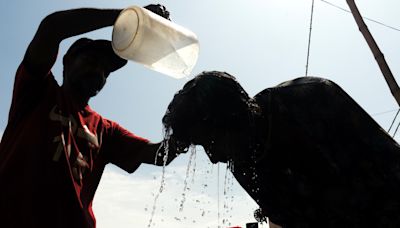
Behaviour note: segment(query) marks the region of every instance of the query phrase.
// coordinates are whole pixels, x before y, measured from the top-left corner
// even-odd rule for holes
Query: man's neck
[[[76,105],[77,108],[81,109],[87,106],[88,103],[90,98],[84,98],[78,93],[70,89],[70,87],[63,85],[61,88],[66,96],[68,96],[72,102]]]

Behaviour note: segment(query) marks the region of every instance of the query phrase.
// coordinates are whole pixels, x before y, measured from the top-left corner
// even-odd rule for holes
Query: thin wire
[[[400,111],[400,108],[399,108],[390,126],[388,130],[389,133],[394,123],[397,118],[398,115]],[[397,132],[397,129],[396,130]]]
[[[396,28],[397,27],[390,26],[381,22],[367,17],[363,17],[363,19],[370,21],[383,26],[397,31],[400,31],[400,29]],[[351,13],[351,11],[344,8],[336,5],[327,1],[323,0],[320,0],[320,1],[325,3],[336,8],[346,12],[349,13]]]
[[[375,113],[371,114],[371,116],[376,116],[385,114],[397,111],[399,109],[391,109],[393,110],[389,110]]]
[[[308,43],[307,58],[306,63],[306,67],[305,76],[308,76],[309,61],[310,53],[311,42],[312,30],[313,19],[314,9],[314,0],[312,0],[311,14],[310,19],[309,36]]]
[[[392,26],[387,25],[379,21],[366,17],[361,17],[364,19],[370,21],[388,28],[392,29],[396,31],[400,31],[400,29],[398,29]],[[351,13],[351,11],[324,0],[320,0],[320,1],[325,3],[336,8],[346,12],[349,13]],[[397,117],[400,112],[400,108],[399,108],[388,130],[389,133],[393,126],[395,121],[396,121]],[[400,122],[399,122],[393,135],[393,139],[394,138],[400,126]],[[388,111],[375,114],[376,115],[382,114],[394,111],[395,110],[390,110],[392,111]],[[311,24],[310,26],[310,38],[311,36]],[[307,75],[307,70],[309,69],[306,69],[306,77]],[[307,68],[308,66],[308,59],[307,61]],[[314,5],[314,2],[313,3]]]
[[[394,133],[392,137],[394,138],[400,126],[400,121],[399,124],[398,124]]]

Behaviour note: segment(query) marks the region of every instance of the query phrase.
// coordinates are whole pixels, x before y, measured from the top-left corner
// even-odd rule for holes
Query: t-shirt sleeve
[[[134,172],[139,166],[142,162],[141,155],[145,148],[149,144],[149,140],[138,136],[120,126],[120,125],[112,121],[108,121],[110,128],[108,131],[110,133],[107,139],[106,145],[104,145],[109,158],[109,162],[116,165],[126,171],[130,173]]]
[[[18,68],[16,74],[14,84],[12,101],[10,109],[9,117],[9,121],[16,118],[20,115],[22,115],[28,111],[35,106],[40,99],[45,96],[48,91],[50,84],[56,87],[57,83],[50,71],[46,76],[35,75],[31,72],[23,61]]]

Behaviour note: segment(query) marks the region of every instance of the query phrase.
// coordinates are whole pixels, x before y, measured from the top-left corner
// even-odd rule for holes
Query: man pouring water
[[[92,200],[106,164],[112,163],[130,173],[134,172],[141,163],[153,164],[157,151],[163,152],[160,143],[153,143],[128,131],[117,123],[103,117],[90,108],[88,101],[100,92],[110,74],[124,66],[127,61],[114,54],[110,41],[82,38],[73,43],[63,58],[63,83],[60,87],[55,80],[51,70],[57,59],[59,44],[65,39],[101,28],[113,25],[121,10],[117,9],[103,9],[81,8],[52,13],[43,19],[26,52],[16,74],[12,102],[10,109],[7,126],[0,145],[0,228],[15,227],[95,227],[96,223],[92,208]],[[168,19],[170,14],[163,5],[149,5],[144,7]],[[168,164],[175,156],[173,143],[169,143],[172,151],[165,162]],[[158,161],[158,165],[162,165],[164,161]]]

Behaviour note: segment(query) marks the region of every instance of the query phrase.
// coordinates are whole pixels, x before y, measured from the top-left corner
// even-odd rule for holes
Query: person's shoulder
[[[95,110],[90,107],[90,105],[85,106],[81,112],[80,110],[80,114],[82,115],[82,117],[90,119],[91,122],[96,123],[95,125],[102,124],[99,126],[101,126],[107,129],[112,127],[117,124],[113,121],[104,117]]]
[[[334,87],[338,85],[329,79],[321,77],[309,76],[304,76],[282,82],[273,87],[269,87],[263,90],[256,94],[256,97],[266,95],[273,91],[282,90],[293,88],[296,88],[306,86],[321,86]]]
[[[335,94],[342,90],[337,84],[327,78],[306,76],[307,77],[300,77],[290,80],[282,82],[275,86],[267,88],[256,94],[254,98],[257,103],[267,103],[271,102],[271,99],[276,98],[302,99],[309,97],[324,96]]]
[[[289,94],[291,95],[295,94],[299,96],[307,96],[335,94],[344,90],[340,86],[331,80],[326,78],[320,77],[314,77],[308,76],[306,77],[301,77],[291,80],[283,82],[274,87],[271,88],[275,94]]]
[[[58,91],[60,87],[52,72],[50,70],[45,77],[38,77],[38,75],[31,71],[24,61],[22,61],[17,70],[15,75],[14,88],[14,96],[19,96],[22,92],[22,94],[29,93],[30,95],[25,97],[31,100],[46,95],[54,93]]]
[[[329,86],[334,85],[336,84],[332,81],[326,78],[321,77],[309,76],[303,76],[305,77],[300,77],[290,80],[283,82],[274,87],[274,88],[291,87],[295,87],[307,85],[307,86],[318,85],[327,85]]]
[[[121,131],[124,132],[127,130],[120,125],[120,124],[115,121],[104,117],[97,113],[98,117],[99,115],[103,126],[106,131],[110,133],[121,132]]]

